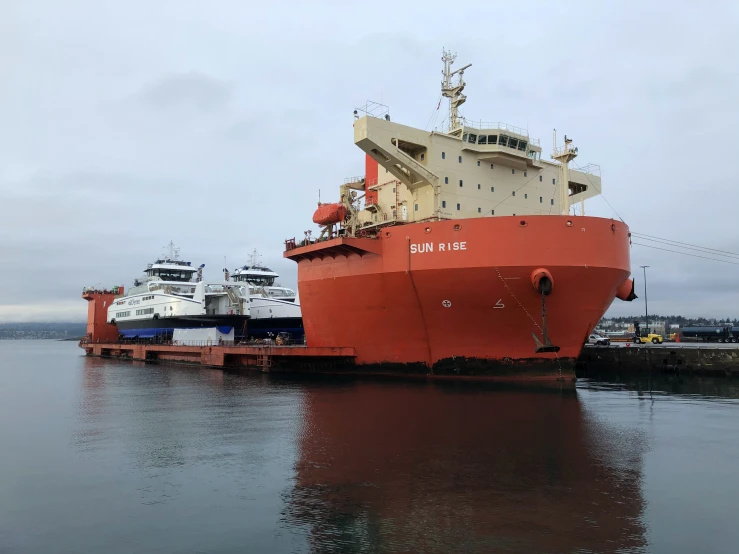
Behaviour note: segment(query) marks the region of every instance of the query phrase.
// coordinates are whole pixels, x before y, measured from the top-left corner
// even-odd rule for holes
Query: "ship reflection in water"
[[[287,494],[286,525],[308,525],[311,544],[316,552],[374,551],[413,552],[489,552],[496,551],[549,552],[637,550],[645,547],[645,530],[641,520],[644,504],[640,490],[644,438],[640,433],[617,430],[588,419],[574,392],[502,390],[463,386],[406,386],[359,383],[339,390],[313,388],[305,394],[295,488]]]
[[[244,374],[201,368],[134,363],[80,356],[74,344],[49,341],[0,341],[0,446],[6,455],[0,457],[0,552],[204,552],[319,552],[735,552],[739,539],[737,461],[739,457],[739,385],[731,379],[633,379],[620,383],[617,375],[579,382],[576,389],[528,389],[511,387]]]

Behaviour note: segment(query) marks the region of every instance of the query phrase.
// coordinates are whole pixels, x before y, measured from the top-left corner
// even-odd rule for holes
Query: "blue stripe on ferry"
[[[119,330],[119,333],[126,338],[153,338],[173,334],[174,328],[166,327],[168,328],[149,328],[135,329]],[[223,334],[229,334],[234,328],[230,326],[218,326],[217,330]],[[184,330],[193,329],[206,329],[203,327],[191,327],[183,328],[178,328]]]

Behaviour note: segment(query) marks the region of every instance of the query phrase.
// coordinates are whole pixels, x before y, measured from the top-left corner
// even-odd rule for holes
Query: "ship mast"
[[[444,64],[444,68],[442,72],[444,79],[441,84],[442,95],[449,99],[449,133],[459,126],[458,107],[466,101],[466,96],[462,93],[466,84],[463,80],[463,74],[465,69],[469,68],[472,64],[467,65],[454,71],[451,71],[451,66],[456,59],[456,54],[443,50],[442,60]],[[452,84],[452,77],[458,73],[459,76],[457,84]]]
[[[560,166],[559,170],[560,176],[560,187],[559,191],[560,197],[560,209],[562,214],[568,215],[570,207],[569,190],[569,162],[577,156],[578,149],[572,146],[572,140],[565,135],[564,140],[564,147],[560,148],[557,147],[556,129],[553,130],[553,149],[552,158],[560,162]],[[584,200],[582,200],[581,209],[584,216]]]

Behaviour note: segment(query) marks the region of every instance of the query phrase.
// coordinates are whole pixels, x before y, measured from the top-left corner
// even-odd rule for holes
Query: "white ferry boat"
[[[108,308],[107,321],[116,325],[123,338],[171,338],[174,329],[217,328],[227,334],[232,327],[237,338],[246,336],[250,307],[248,300],[242,296],[240,288],[233,283],[221,282],[204,282],[202,278],[203,265],[196,268],[189,262],[180,260],[178,249],[170,242],[168,255],[147,266],[144,277],[136,280],[125,296],[116,299]]]
[[[250,337],[263,337],[276,336],[280,333],[289,333],[293,339],[300,341],[304,335],[302,316],[298,294],[290,288],[280,286],[275,284],[278,274],[257,262],[256,251],[252,256],[252,263],[235,269],[232,274],[226,273],[226,280],[232,279],[233,283],[238,285],[242,297],[249,300],[250,310],[250,317],[248,331]]]

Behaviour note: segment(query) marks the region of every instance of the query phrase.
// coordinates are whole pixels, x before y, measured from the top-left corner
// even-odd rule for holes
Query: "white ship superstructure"
[[[148,265],[142,278],[134,281],[134,285],[125,296],[116,299],[108,309],[107,321],[116,325],[123,336],[129,338],[150,338],[171,335],[174,329],[213,327],[233,327],[237,336],[244,336],[249,312],[249,302],[241,296],[239,288],[232,283],[220,282],[204,282],[202,278],[203,265],[197,268],[179,258],[177,250],[171,242],[168,255]]]

